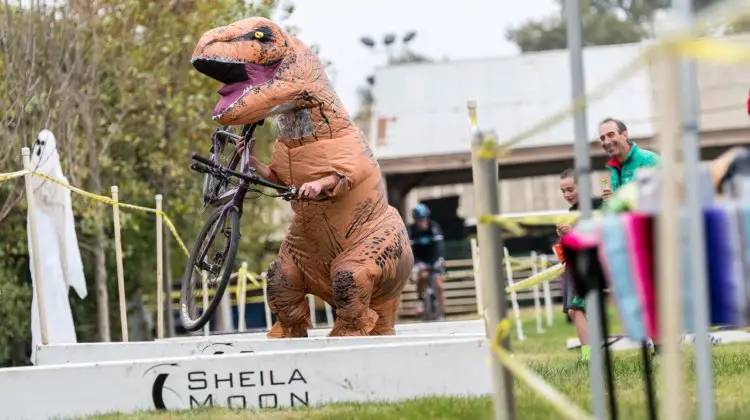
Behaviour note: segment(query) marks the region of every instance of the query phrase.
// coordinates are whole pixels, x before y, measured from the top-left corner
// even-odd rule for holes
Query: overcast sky
[[[512,43],[505,40],[506,27],[510,25],[516,26],[530,19],[545,16],[555,12],[556,8],[554,0],[524,0],[512,1],[490,0],[465,0],[459,1],[437,0],[294,0],[295,10],[288,22],[298,27],[300,37],[306,44],[319,44],[321,57],[333,62],[332,78],[339,95],[350,113],[354,114],[358,107],[357,88],[376,67],[385,64],[386,57],[384,53],[377,54],[365,48],[359,41],[362,36],[370,36],[381,42],[384,33],[391,32],[402,35],[414,29],[418,34],[411,44],[413,50],[439,60],[445,57],[454,60],[471,58],[515,55],[519,49]]]

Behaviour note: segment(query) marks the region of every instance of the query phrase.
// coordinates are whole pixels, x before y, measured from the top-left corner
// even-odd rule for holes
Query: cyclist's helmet
[[[414,220],[419,220],[423,219],[431,217],[430,216],[430,211],[428,207],[424,204],[420,203],[413,209],[412,214]]]

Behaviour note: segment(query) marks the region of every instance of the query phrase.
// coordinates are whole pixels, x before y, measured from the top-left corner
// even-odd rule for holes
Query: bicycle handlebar
[[[191,157],[192,159],[210,167],[215,168],[217,165],[213,162],[205,157],[201,156],[194,152]]]
[[[227,168],[215,163],[208,159],[194,152],[192,155],[192,159],[203,164],[212,169],[220,171],[228,175],[236,177],[246,181],[250,183],[274,189],[280,192],[296,194],[296,188],[276,184],[266,180],[255,173],[248,174],[244,174]]]

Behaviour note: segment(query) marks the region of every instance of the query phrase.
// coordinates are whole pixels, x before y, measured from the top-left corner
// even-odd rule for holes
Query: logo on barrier
[[[182,404],[182,399],[179,393],[178,393],[173,389],[165,386],[166,381],[170,375],[170,373],[158,373],[152,385],[152,399],[155,410],[165,410],[166,406],[164,402],[164,391],[167,390],[174,394],[180,401]],[[148,369],[144,372],[144,376],[153,370],[156,370],[161,367],[166,367],[179,368],[179,363],[169,363],[167,364],[162,364],[156,365]]]
[[[300,407],[309,405],[309,397],[308,382],[300,369],[294,368],[260,368],[253,370],[218,369],[190,370],[177,363],[157,364],[145,370],[144,375],[156,375],[152,384],[151,395],[153,406],[157,410],[194,408],[220,406],[232,408],[262,408]]]
[[[236,351],[237,347],[232,343],[209,343],[200,348],[200,353],[205,354],[221,355],[226,353],[233,354],[238,354],[254,353],[254,350],[244,350]],[[228,351],[224,350],[225,349],[219,350],[217,349],[223,347],[229,347]]]

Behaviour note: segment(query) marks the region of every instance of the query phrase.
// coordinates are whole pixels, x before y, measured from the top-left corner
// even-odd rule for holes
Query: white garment
[[[77,342],[73,319],[68,297],[69,287],[73,287],[81,299],[86,298],[87,290],[81,256],[77,241],[71,199],[71,191],[42,178],[32,177],[32,183],[37,231],[37,245],[41,257],[40,265],[48,339],[49,343],[73,343]],[[31,165],[34,170],[66,184],[70,184],[62,173],[54,135],[48,130],[42,130],[31,150]],[[35,361],[36,348],[41,342],[41,332],[37,300],[33,249],[31,245],[31,234],[27,217],[27,234],[33,290],[31,313],[32,345],[32,362]]]

